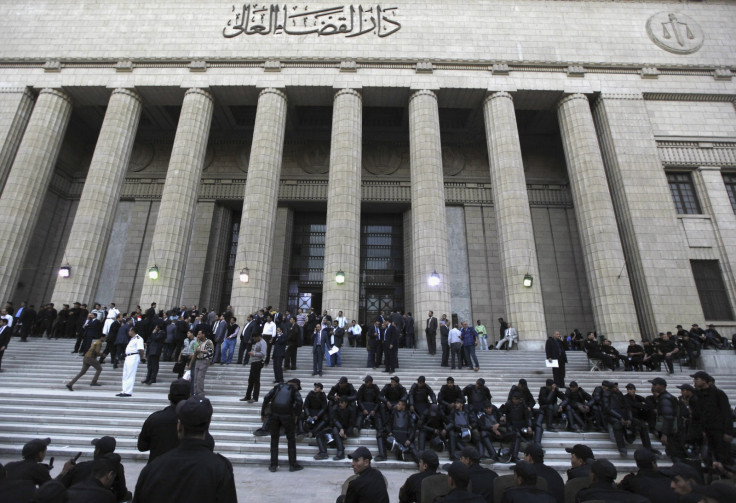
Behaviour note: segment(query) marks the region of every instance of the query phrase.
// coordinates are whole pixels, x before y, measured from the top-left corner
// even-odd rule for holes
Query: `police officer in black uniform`
[[[177,430],[178,417],[176,409],[177,404],[189,398],[191,393],[191,383],[183,379],[179,379],[171,383],[168,398],[171,404],[163,409],[152,414],[146,419],[138,436],[137,447],[140,452],[150,451],[148,463],[165,453],[176,448],[180,442]],[[214,440],[207,430],[205,437],[209,450],[214,450]]]
[[[163,501],[216,501],[220,503],[233,503],[237,501],[232,465],[225,457],[210,450],[206,437],[211,420],[213,409],[207,397],[195,396],[178,403],[176,408],[178,420],[177,427],[180,443],[178,447],[156,458],[141,471],[135,488],[134,503],[157,503]]]
[[[337,445],[337,451],[336,456],[332,459],[337,460],[343,460],[345,456],[344,449],[344,441],[348,438],[348,433],[355,423],[355,410],[349,407],[348,397],[341,396],[338,400],[338,404],[330,406],[330,425],[332,428],[332,435]]]
[[[368,375],[363,379],[364,383],[357,391],[357,398],[358,410],[356,416],[356,422],[355,426],[359,430],[365,427],[372,427],[378,432],[382,432],[384,422],[383,409],[381,405],[380,390],[377,385],[374,384],[372,376]]]
[[[284,428],[288,444],[289,471],[298,471],[304,468],[296,462],[296,449],[295,426],[296,420],[303,407],[303,402],[299,392],[301,388],[299,379],[294,378],[289,380],[286,384],[278,384],[265,396],[260,415],[265,419],[266,409],[270,404],[270,416],[269,424],[271,439],[271,462],[268,471],[275,472],[278,468],[278,448],[280,432],[280,427]]]
[[[47,448],[51,441],[50,437],[44,439],[34,439],[25,444],[22,450],[22,454],[23,460],[14,462],[7,463],[5,467],[6,479],[10,481],[18,481],[22,480],[31,482],[36,487],[40,486],[51,479],[50,471],[53,467],[53,457],[49,464],[42,464],[46,454]],[[57,479],[61,479],[73,468],[75,461],[71,458],[65,464]]]
[[[560,406],[566,411],[569,421],[568,428],[580,433],[586,428],[588,416],[590,408],[587,404],[593,397],[580,387],[576,381],[571,381],[565,393],[565,397]]]
[[[302,420],[300,424],[300,434],[308,433],[310,437],[314,437],[327,428],[327,423],[329,418],[329,414],[327,398],[324,392],[322,383],[314,383],[314,389],[308,393],[304,401],[302,416]]]
[[[432,404],[437,403],[437,399],[434,392],[430,386],[426,384],[426,380],[425,376],[419,376],[416,383],[411,386],[408,397],[408,403],[410,412],[415,413],[417,417],[421,417],[429,407]]]
[[[644,447],[648,449],[652,450],[647,423],[640,420],[634,417],[629,405],[618,388],[618,383],[611,383],[606,381],[604,384],[608,384],[608,393],[603,396],[603,409],[609,422],[613,429],[614,435],[619,453],[623,456],[627,455],[626,445],[624,439],[624,429],[630,429],[638,432]]]
[[[447,438],[447,432],[445,428],[445,417],[439,405],[440,404],[431,404],[420,419],[418,427],[418,441],[419,451],[425,451],[427,441],[429,441],[429,446],[433,449],[440,452],[444,449],[444,442]]]
[[[483,411],[477,415],[477,428],[480,434],[481,444],[485,449],[488,458],[494,461],[498,460],[498,455],[492,443],[494,441],[503,441],[507,439],[506,431],[505,427],[502,431],[499,419],[499,409],[489,401],[483,403]],[[480,453],[483,458],[483,452],[481,449]]]
[[[476,426],[475,415],[471,413],[464,405],[464,399],[460,396],[455,402],[453,410],[447,416],[446,428],[449,441],[449,456],[452,461],[460,459],[456,456],[458,440],[463,446],[472,442],[476,446],[480,444],[480,436]]]
[[[511,453],[511,459],[517,462],[522,438],[530,439],[532,436],[532,414],[525,404],[523,403],[521,394],[518,391],[513,393],[511,400],[502,406],[498,411],[501,415],[500,422],[506,426],[514,435],[514,441]]]
[[[407,401],[408,397],[408,394],[406,390],[400,383],[400,379],[397,375],[390,378],[390,383],[385,385],[381,391],[380,399],[384,406],[387,416],[391,412],[394,406],[401,400]]]
[[[388,447],[393,450],[398,459],[405,460],[405,454],[411,454],[418,462],[419,456],[414,444],[416,433],[416,425],[412,415],[407,409],[407,405],[406,401],[402,399],[395,406],[388,417],[385,428],[387,444],[392,444]],[[380,442],[379,444],[379,452],[381,452]],[[386,455],[382,452],[381,455]]]
[[[442,386],[438,395],[438,402],[441,407],[444,414],[448,414],[453,409],[455,400],[463,396],[461,388],[455,385],[453,376],[446,379],[446,384]]]
[[[475,384],[468,384],[463,390],[463,395],[467,398],[468,407],[473,413],[477,413],[483,411],[483,404],[487,401],[491,401],[492,397],[489,389],[485,385],[485,381],[482,377],[476,380]]]

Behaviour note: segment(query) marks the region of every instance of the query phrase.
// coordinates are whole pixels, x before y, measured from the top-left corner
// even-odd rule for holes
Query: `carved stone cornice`
[[[736,166],[736,143],[722,142],[699,142],[677,141],[670,142],[660,141],[658,144],[658,153],[664,167],[670,168],[681,167],[690,167],[713,166],[732,168]]]
[[[491,183],[451,182],[444,182],[445,202],[452,205],[493,205]],[[410,204],[411,200],[411,184],[407,181],[380,181],[364,180],[362,184],[361,197],[363,201]],[[327,179],[307,180],[290,180],[281,180],[278,193],[278,200],[284,202],[313,201],[327,201]],[[534,207],[572,207],[572,199],[568,184],[543,184],[535,183],[527,185],[530,205]],[[246,179],[218,179],[206,178],[201,181],[198,200],[228,200],[235,201],[243,199]],[[121,192],[121,200],[160,200],[166,178],[143,178],[127,177]],[[51,191],[63,197],[74,200],[80,199],[85,179],[70,179],[58,172],[53,176],[50,186]]]

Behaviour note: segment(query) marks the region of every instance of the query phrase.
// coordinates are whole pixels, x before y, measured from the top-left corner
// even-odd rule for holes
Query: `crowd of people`
[[[122,313],[111,303],[106,307],[76,303],[56,313],[51,303],[36,314],[32,306],[6,307],[0,315],[0,359],[10,332],[26,341],[28,336],[69,337],[75,341],[72,353],[82,356],[82,369],[66,386],[70,392],[91,366],[96,372],[89,385],[98,387],[104,361],[123,368],[121,397],[132,397],[139,365],[146,363],[145,386],[157,383],[160,361],[171,361],[180,379],[170,386],[170,406],[148,418],[139,436],[138,449],[151,451],[149,463],[137,482],[134,501],[163,501],[163,495],[192,493],[180,487],[174,489],[160,482],[166,474],[179,473],[186,479],[196,476],[197,456],[207,460],[208,485],[201,494],[221,494],[219,501],[235,501],[232,467],[223,456],[211,457],[215,443],[208,430],[213,408],[205,396],[205,379],[210,365],[251,365],[244,401],[259,402],[262,369],[272,363],[274,388],[264,395],[261,410],[263,425],[255,435],[271,435],[271,471],[278,471],[278,437],[287,436],[289,471],[302,470],[296,458],[296,439],[310,436],[318,446],[314,460],[328,459],[328,449],[335,449],[334,460],[345,459],[348,439],[368,430],[376,437],[376,457],[363,445],[349,455],[357,478],[349,484],[345,501],[384,501],[371,461],[382,462],[390,457],[416,463],[421,472],[402,487],[399,501],[418,501],[423,477],[438,473],[440,453],[447,450],[451,464],[445,465],[451,501],[459,501],[468,486],[485,501],[492,501],[494,472],[478,463],[513,462],[515,487],[505,490],[504,501],[559,501],[561,483],[542,470],[544,431],[608,431],[621,456],[628,456],[628,447],[638,436],[642,447],[634,455],[640,474],[630,475],[615,487],[616,469],[607,459],[596,460],[589,446],[573,446],[568,478],[590,477],[591,489],[637,493],[629,477],[655,473],[685,501],[688,493],[720,502],[712,488],[701,483],[715,474],[733,479],[734,412],[725,393],[716,387],[714,379],[702,370],[691,375],[693,382],[678,385],[679,397],[670,393],[665,378],[650,379],[651,395],[641,396],[632,382],[621,391],[617,382],[605,379],[589,393],[574,381],[565,384],[565,351],[582,350],[609,369],[674,371],[675,361],[692,367],[703,348],[730,349],[730,342],[712,327],[662,333],[652,341],[631,341],[624,356],[608,340],[591,331],[585,338],[577,329],[564,339],[557,331],[547,340],[546,353],[554,374],[534,397],[524,378],[511,387],[503,403],[496,407],[483,378],[459,387],[450,376],[436,394],[423,375],[406,387],[396,374],[399,347],[415,347],[417,329],[411,313],[382,313],[366,328],[342,315],[298,311],[294,314],[267,307],[248,315],[240,327],[230,305],[221,313],[184,306],[163,312],[153,302],[148,309]],[[95,456],[83,470],[71,459],[54,480],[49,479],[52,466],[42,464],[49,439],[31,441],[23,450],[23,461],[1,470],[2,486],[30,494],[31,486],[16,481],[31,479],[35,493],[69,494],[69,501],[125,501],[128,496],[121,460],[115,452],[115,438],[95,439]],[[444,314],[439,320],[429,311],[424,328],[429,354],[437,354],[436,334],[440,332],[441,367],[480,371],[476,350],[510,350],[520,337],[511,323],[500,318],[497,342],[479,319],[474,326],[465,321],[453,326]],[[388,381],[379,386],[369,374],[357,388],[343,376],[328,391],[317,381],[302,401],[300,379],[285,379],[283,370],[296,370],[297,349],[311,346],[313,376],[323,377],[324,365],[341,368],[344,345],[367,347],[366,369],[387,372]],[[658,438],[674,465],[669,471],[656,469],[663,454],[652,446],[651,436]],[[547,490],[535,487],[537,477],[547,478]],[[602,499],[590,497],[582,490],[578,500]],[[670,501],[643,494],[650,501]]]
[[[641,398],[630,384],[624,396],[616,383],[605,381],[589,396],[572,381],[566,393],[561,394],[552,380],[546,382],[535,401],[524,379],[511,387],[507,401],[497,409],[482,378],[462,388],[450,377],[436,395],[421,375],[407,392],[395,375],[380,390],[369,375],[357,391],[347,378],[340,378],[327,394],[318,382],[302,401],[300,379],[291,379],[270,389],[263,402],[264,429],[271,435],[271,471],[278,471],[278,444],[282,429],[288,440],[289,472],[304,469],[296,460],[296,434],[317,438],[317,459],[324,459],[333,439],[337,450],[335,460],[345,457],[345,440],[363,429],[376,429],[378,456],[362,445],[348,454],[356,477],[348,481],[345,493],[336,501],[353,502],[389,502],[386,482],[371,462],[385,460],[387,453],[416,462],[419,472],[409,477],[398,492],[400,503],[422,502],[422,491],[430,491],[443,501],[492,502],[500,484],[501,502],[562,502],[570,489],[577,492],[576,501],[684,502],[733,503],[736,491],[731,444],[734,418],[727,398],[705,371],[693,374],[693,384],[679,384],[680,398],[669,395],[664,378],[651,379],[652,395]],[[53,461],[43,464],[51,439],[33,439],[22,448],[22,460],[0,467],[0,493],[6,501],[46,503],[200,501],[237,502],[232,464],[223,456],[215,453],[215,441],[209,432],[213,409],[207,397],[191,395],[190,383],[182,378],[170,384],[168,406],[147,417],[138,436],[138,450],[149,453],[148,463],[138,476],[134,491],[128,491],[122,459],[115,453],[116,439],[108,435],[94,440],[93,460],[79,463],[78,457],[68,460],[56,477],[52,478]],[[618,440],[638,431],[643,443],[634,453],[637,470],[619,480],[619,471],[611,461],[597,456],[589,446],[580,443],[565,449],[571,455],[566,483],[555,469],[545,465],[541,434],[544,429],[566,426],[552,422],[558,413],[581,419],[588,428],[610,427]],[[507,443],[513,477],[501,478],[497,472],[480,464],[484,459],[497,460],[503,455]],[[650,433],[658,436],[673,464],[665,467],[661,454],[645,441]],[[447,473],[441,476],[438,452],[449,449],[449,462],[442,467]],[[439,484],[423,484],[424,480],[439,474]]]

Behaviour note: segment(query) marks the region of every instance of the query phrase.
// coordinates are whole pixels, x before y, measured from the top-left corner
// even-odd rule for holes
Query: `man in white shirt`
[[[2,309],[1,311],[0,309],[0,317],[1,317],[7,320],[7,325],[8,327],[12,327],[13,321],[13,316],[12,316],[8,314],[6,309]]]
[[[348,334],[349,343],[351,347],[357,347],[362,333],[362,329],[359,324],[356,323],[356,320],[352,320],[351,325],[348,329],[349,336]]]
[[[345,329],[348,322],[347,318],[344,316],[342,311],[339,311],[337,316],[336,319],[338,323],[338,327]]]
[[[120,311],[115,307],[115,303],[110,303],[106,318],[104,322],[102,333],[108,336],[110,327],[120,313]]]
[[[272,339],[276,334],[276,325],[271,315],[266,315],[266,321],[263,326],[262,332],[262,336],[263,340],[267,343],[267,350],[266,357],[264,363],[267,366],[270,360],[272,348]]]
[[[500,340],[496,346],[496,349],[499,350],[506,344],[506,350],[510,350],[513,345],[513,343],[518,341],[518,334],[515,328],[513,327],[510,321],[508,323],[508,327],[505,332],[503,340]]]
[[[128,397],[132,396],[138,365],[142,361],[144,354],[144,342],[141,336],[139,336],[135,327],[131,327],[128,334],[130,339],[125,351],[125,357],[122,382],[122,392],[116,395],[119,397]]]
[[[448,343],[450,347],[451,355],[451,368],[454,369],[456,368],[455,364],[455,360],[457,356],[457,364],[460,369],[462,369],[462,341],[461,332],[456,325],[449,331],[448,338]]]

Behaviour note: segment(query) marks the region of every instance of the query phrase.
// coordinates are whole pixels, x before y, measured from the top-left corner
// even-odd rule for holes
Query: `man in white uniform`
[[[125,357],[122,382],[122,392],[116,395],[119,397],[128,397],[132,396],[138,365],[142,361],[144,354],[144,343],[142,337],[139,336],[135,327],[131,327],[128,334],[130,339],[125,351]]]
[[[107,312],[107,317],[104,323],[102,333],[109,336],[109,331],[110,327],[120,313],[120,311],[116,308],[115,303],[110,303],[109,308]]]

